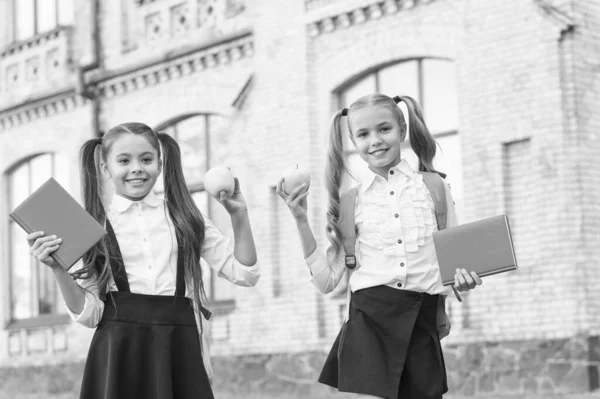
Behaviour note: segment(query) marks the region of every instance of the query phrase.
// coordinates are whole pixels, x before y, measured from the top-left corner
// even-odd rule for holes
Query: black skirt
[[[144,295],[127,292],[112,292],[107,298],[102,319],[93,337],[85,367],[80,399],[214,399],[207,374],[203,364],[199,337],[193,310],[189,299],[184,297]]]
[[[378,286],[357,291],[351,295],[349,319],[344,325],[335,341],[319,378],[319,382],[335,387],[340,391],[367,394],[390,399],[441,399],[443,394],[448,391],[445,366],[436,323],[438,296],[391,288],[386,286]]]

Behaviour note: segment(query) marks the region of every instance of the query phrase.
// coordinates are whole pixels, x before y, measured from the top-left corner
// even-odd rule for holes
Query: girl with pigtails
[[[419,104],[409,96],[391,98],[380,93],[358,98],[350,107],[335,112],[331,124],[326,172],[326,186],[328,193],[327,234],[330,244],[326,252],[319,248],[307,220],[307,189],[302,185],[287,195],[283,189],[284,180],[279,181],[278,193],[284,199],[296,221],[306,263],[310,271],[313,284],[324,294],[331,292],[339,283],[347,269],[353,268],[349,280],[350,299],[348,317],[335,341],[318,380],[343,392],[352,392],[375,398],[440,399],[447,390],[446,373],[440,340],[448,331],[438,331],[438,317],[439,305],[448,293],[441,280],[432,235],[440,226],[453,227],[457,222],[451,193],[442,173],[434,170],[433,161],[436,151],[436,143],[426,127]],[[368,174],[354,190],[356,196],[352,203],[356,238],[356,264],[346,263],[344,244],[345,232],[341,222],[340,186],[344,173],[348,173],[343,152],[342,122],[347,124],[351,140],[360,156],[368,165]],[[475,272],[457,268],[453,289],[464,292],[482,283]],[[424,177],[437,179],[446,199],[444,204],[445,214],[436,214],[436,205]],[[410,145],[420,161],[417,171],[402,157],[401,145],[410,133]]]
[[[85,208],[109,233],[84,255],[83,261],[68,272],[55,263],[49,255],[60,247],[60,237],[46,236],[41,231],[27,235],[32,255],[52,269],[70,314],[75,321],[96,330],[91,343],[85,367],[80,397],[84,399],[106,398],[181,399],[213,398],[210,380],[212,376],[206,347],[202,345],[202,326],[211,313],[203,307],[203,282],[200,257],[220,276],[239,286],[254,286],[261,276],[246,205],[236,177],[234,193],[230,196],[222,191],[219,201],[230,214],[234,232],[234,245],[219,232],[212,222],[202,215],[188,192],[182,169],[180,149],[176,141],[167,134],[157,133],[143,123],[124,123],[111,128],[102,138],[92,139],[83,144],[80,153],[83,192]],[[98,168],[113,184],[115,189],[111,204],[106,207],[100,199]],[[164,176],[164,199],[153,193],[153,187],[162,169]]]

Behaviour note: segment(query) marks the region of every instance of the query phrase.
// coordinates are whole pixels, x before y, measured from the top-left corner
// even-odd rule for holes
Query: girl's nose
[[[378,135],[380,134],[372,134],[371,137],[371,145],[374,146],[380,144],[382,141],[380,136]]]

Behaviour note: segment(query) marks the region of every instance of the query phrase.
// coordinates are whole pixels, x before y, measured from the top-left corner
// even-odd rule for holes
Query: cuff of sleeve
[[[260,271],[260,267],[258,259],[255,264],[251,265],[245,265],[240,263],[240,264],[244,269],[245,271],[249,272],[253,272]]]
[[[78,323],[85,324],[84,321],[89,319],[94,310],[93,308],[91,299],[87,296],[94,295],[88,292],[85,292],[84,297],[84,306],[82,312],[78,314],[72,311],[65,302],[63,302],[68,313],[73,320]]]
[[[261,276],[261,270],[260,265],[258,260],[254,265],[250,266],[240,265],[242,266],[238,273],[241,272],[239,281],[235,282],[236,285],[252,287],[256,285],[258,281]]]
[[[321,257],[322,252],[319,246],[317,246],[313,252],[307,257],[306,256],[305,261],[308,267],[312,270],[312,266],[317,263],[318,263]]]

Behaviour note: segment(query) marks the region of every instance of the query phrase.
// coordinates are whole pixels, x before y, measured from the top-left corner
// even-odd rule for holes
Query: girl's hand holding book
[[[56,251],[60,246],[62,239],[58,238],[54,235],[45,237],[44,232],[37,231],[27,235],[27,240],[30,247],[31,255],[44,264],[52,268],[59,266],[50,255],[52,253]]]
[[[481,285],[482,281],[475,271],[467,272],[466,269],[457,269],[456,270],[454,286],[457,290],[461,292],[468,291],[475,288],[477,285]]]
[[[286,194],[283,188],[284,178],[282,177],[279,181],[277,185],[276,191],[279,196],[283,199],[288,207],[291,211],[294,218],[297,220],[299,220],[307,217],[307,197],[309,193],[308,188],[306,183],[299,186],[292,190],[290,194]]]

